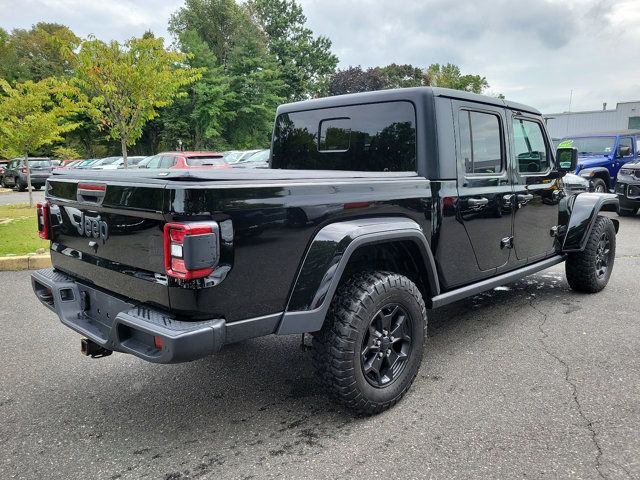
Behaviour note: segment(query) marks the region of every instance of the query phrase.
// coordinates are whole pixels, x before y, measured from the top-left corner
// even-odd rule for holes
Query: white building
[[[561,138],[566,136],[584,134],[596,132],[625,130],[630,129],[640,129],[640,101],[622,102],[617,104],[615,109],[606,110],[606,102],[600,111],[569,112],[549,114],[544,114],[547,124],[548,130],[552,138]]]

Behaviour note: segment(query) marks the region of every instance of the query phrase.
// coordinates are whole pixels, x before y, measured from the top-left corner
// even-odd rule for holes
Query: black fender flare
[[[276,333],[280,335],[313,332],[321,329],[332,299],[349,259],[358,248],[367,245],[406,240],[414,242],[418,248],[425,263],[431,297],[439,293],[438,277],[435,262],[424,233],[416,221],[402,217],[378,217],[337,222],[324,226],[316,235],[309,246],[289,296],[286,309]]]
[[[585,168],[581,170],[578,174],[580,177],[588,179],[592,179],[597,177],[601,174],[606,177],[607,185],[610,189],[612,181],[610,171],[605,167],[591,167],[589,168]],[[585,173],[590,173],[593,175],[586,176],[582,175]]]
[[[615,194],[597,193],[580,193],[571,198],[567,204],[567,211],[569,218],[566,233],[563,240],[562,247],[562,252],[575,252],[584,250],[590,234],[600,211],[617,211],[619,207],[619,200]],[[619,221],[616,219],[612,219],[617,233],[619,229]]]

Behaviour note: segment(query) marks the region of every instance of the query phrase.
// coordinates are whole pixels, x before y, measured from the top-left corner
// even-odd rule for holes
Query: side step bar
[[[443,293],[432,298],[428,304],[431,309],[440,307],[471,296],[520,279],[527,276],[538,272],[565,261],[566,255],[558,255],[548,259],[482,281]]]

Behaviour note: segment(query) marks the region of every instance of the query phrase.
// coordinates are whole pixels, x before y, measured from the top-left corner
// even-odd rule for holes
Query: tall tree
[[[165,50],[162,39],[146,35],[145,38],[127,40],[123,46],[114,40],[108,44],[93,38],[83,42],[78,58],[77,80],[82,89],[90,96],[92,108],[90,112],[99,125],[107,131],[110,137],[120,141],[125,169],[128,165],[127,156],[127,148],[138,140],[146,123],[158,115],[158,109],[170,105],[176,98],[184,95],[181,89],[200,78],[202,69],[184,68],[185,54]]]
[[[330,94],[334,95],[385,89],[425,86],[432,86],[456,89],[477,93],[482,93],[489,85],[485,77],[478,75],[463,75],[458,66],[449,63],[445,65],[432,64],[426,70],[410,65],[391,64],[383,67],[375,67],[364,70],[360,67],[350,67],[344,70],[339,70],[331,77],[330,86]]]
[[[386,80],[386,88],[401,88],[416,87],[428,85],[428,79],[425,73],[421,68],[408,64],[400,65],[393,63],[383,67],[377,67],[373,70],[377,70]]]
[[[170,22],[170,29],[182,51],[193,54],[189,62],[206,68],[207,72],[190,90],[189,97],[162,113],[164,118],[178,120],[178,123],[166,122],[167,128],[166,134],[175,140],[176,135],[188,136],[197,145],[203,144],[209,148],[223,149],[230,148],[260,147],[268,143],[276,106],[283,100],[284,85],[278,73],[278,64],[266,47],[266,35],[250,18],[247,10],[241,7],[233,0],[187,0],[184,6],[173,15]]]
[[[329,91],[330,95],[338,95],[363,92],[384,89],[388,88],[388,82],[386,78],[379,69],[370,68],[364,71],[360,66],[355,67],[349,67],[343,70],[339,70],[330,78]]]
[[[312,30],[306,27],[306,17],[301,6],[294,0],[250,0],[246,5],[251,16],[266,35],[268,51],[275,57],[278,63],[280,74],[286,86],[288,100],[293,101],[312,97],[326,92],[330,75],[334,73],[339,59],[331,51],[332,41],[326,36],[314,36]]]
[[[66,26],[54,23],[47,23],[41,22],[33,26],[30,30],[14,29],[10,35],[0,30],[0,77],[10,82],[30,80],[38,81],[51,76],[60,77],[70,76],[73,71],[73,65],[75,57],[74,50],[80,45],[80,39]]]
[[[7,157],[24,156],[27,169],[27,182],[30,206],[33,204],[28,156],[43,146],[62,140],[62,134],[70,131],[77,127],[79,123],[72,121],[73,116],[87,104],[78,90],[65,83],[53,78],[48,78],[38,82],[28,81],[11,86],[6,80],[0,79],[0,155]]]
[[[456,89],[476,93],[482,93],[489,85],[485,77],[478,75],[462,75],[459,67],[453,64],[449,63],[442,65],[436,63],[429,66],[426,73],[429,85],[433,86]]]

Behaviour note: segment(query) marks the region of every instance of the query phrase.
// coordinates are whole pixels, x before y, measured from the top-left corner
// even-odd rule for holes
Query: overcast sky
[[[330,37],[342,68],[351,65],[373,66],[393,63],[409,63],[424,67],[433,62],[458,64],[464,72],[483,74],[490,83],[490,91],[505,94],[507,98],[532,105],[549,114],[568,110],[571,89],[573,93],[571,110],[601,109],[604,101],[611,109],[620,101],[640,100],[640,0],[634,0],[359,0],[300,0],[312,30]],[[26,28],[41,20],[66,24],[81,37],[92,33],[102,39],[124,39],[151,30],[165,37],[168,17],[183,3],[177,0],[0,0],[0,26],[5,29]]]

